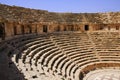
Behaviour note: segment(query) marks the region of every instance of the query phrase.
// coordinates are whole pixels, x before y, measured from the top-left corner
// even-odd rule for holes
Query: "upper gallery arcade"
[[[4,39],[7,37],[11,37],[11,36],[24,34],[35,33],[39,34],[40,33],[48,33],[62,31],[83,31],[81,32],[87,31],[104,30],[120,30],[120,12],[116,12],[100,13],[60,13],[50,12],[43,10],[38,10],[26,8],[21,7],[11,6],[0,4],[0,36],[3,40]]]

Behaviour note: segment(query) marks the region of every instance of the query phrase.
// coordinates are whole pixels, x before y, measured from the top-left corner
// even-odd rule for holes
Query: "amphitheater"
[[[4,4],[0,4],[0,60],[0,80],[120,80],[120,12],[95,13],[65,13],[49,12],[45,10],[38,10],[20,7],[14,6],[9,6]]]

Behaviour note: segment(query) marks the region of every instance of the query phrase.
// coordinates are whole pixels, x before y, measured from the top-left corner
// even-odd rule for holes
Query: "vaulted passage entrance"
[[[87,31],[89,30],[89,25],[85,25],[84,30]]]
[[[57,30],[55,31],[60,31],[60,26],[57,26]]]
[[[32,29],[30,25],[27,25],[28,29],[29,29],[29,33],[32,33]]]
[[[0,23],[0,37],[3,41],[5,38],[5,28],[4,23]]]
[[[24,26],[23,24],[21,27],[21,33],[24,34],[25,33]]]
[[[48,31],[48,26],[47,25],[43,25],[43,32],[47,33]]]
[[[17,30],[16,26],[13,27],[14,35],[17,35]]]

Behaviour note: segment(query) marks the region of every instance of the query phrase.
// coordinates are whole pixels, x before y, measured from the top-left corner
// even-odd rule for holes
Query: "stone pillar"
[[[85,24],[81,24],[81,30],[84,31],[85,31]]]
[[[14,27],[13,23],[5,23],[5,36],[8,37],[14,36],[13,25]]]
[[[36,24],[31,24],[32,32],[32,33],[36,33],[36,32],[37,28],[36,30],[37,26]]]
[[[89,24],[89,30],[90,32],[95,30],[94,29],[95,24]]]
[[[30,30],[27,24],[25,24],[24,27],[25,34],[28,34]]]
[[[48,33],[50,33],[54,31],[54,29],[53,25],[49,24],[48,26],[47,24],[48,29]]]
[[[16,31],[17,29],[17,34],[22,34],[21,31],[21,25],[19,24],[15,27],[17,28]]]
[[[61,24],[60,23],[61,31],[64,31],[64,26]]]
[[[39,34],[43,33],[43,25],[39,24],[35,25],[37,26],[37,33]]]

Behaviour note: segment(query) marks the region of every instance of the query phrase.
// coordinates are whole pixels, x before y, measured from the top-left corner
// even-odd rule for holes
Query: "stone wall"
[[[43,10],[38,10],[26,8],[14,6],[11,6],[0,4],[0,12],[1,10],[0,17],[0,23],[4,23],[4,26],[2,25],[4,27],[5,31],[5,37],[10,37],[16,35],[26,34],[37,33],[35,34],[46,33],[64,31],[87,31],[104,30],[120,30],[120,12],[100,13],[60,13],[50,12]],[[45,26],[46,26],[46,30],[42,27]]]

